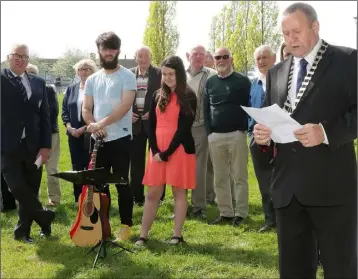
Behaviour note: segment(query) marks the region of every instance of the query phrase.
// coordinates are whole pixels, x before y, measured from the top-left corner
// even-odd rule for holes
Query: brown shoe
[[[47,205],[50,206],[56,206],[60,204],[60,202],[56,202],[51,200],[49,200]]]

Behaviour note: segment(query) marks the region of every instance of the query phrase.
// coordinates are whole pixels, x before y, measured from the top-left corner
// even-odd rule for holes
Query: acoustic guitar
[[[79,208],[75,222],[70,231],[70,238],[74,244],[81,247],[94,246],[102,240],[102,233],[104,239],[110,238],[111,230],[108,217],[109,203],[109,199],[106,194],[95,191],[95,187],[92,185],[83,185],[82,192],[79,198]],[[103,143],[103,138],[97,138],[95,142],[88,169],[94,169],[96,166],[96,161],[98,149]]]

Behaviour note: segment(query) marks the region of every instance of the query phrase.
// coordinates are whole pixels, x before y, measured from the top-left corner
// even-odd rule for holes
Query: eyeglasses
[[[92,69],[88,68],[79,68],[78,71],[92,71]]]
[[[16,53],[9,54],[13,57],[12,58],[16,59],[20,59],[25,61],[29,60],[29,56],[25,55],[21,55]]]
[[[223,59],[226,60],[231,56],[229,55],[221,55],[223,56],[219,55],[218,56],[214,56],[214,59],[217,60]]]

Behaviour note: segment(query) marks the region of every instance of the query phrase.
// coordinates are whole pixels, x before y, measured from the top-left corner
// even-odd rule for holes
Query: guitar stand
[[[102,239],[85,254],[86,255],[87,255],[92,252],[93,252],[97,254],[96,255],[95,259],[93,263],[93,267],[94,269],[99,258],[103,259],[106,258],[107,254],[107,246],[112,246],[117,247],[122,249],[118,252],[114,253],[112,256],[116,255],[124,251],[126,251],[132,253],[134,252],[127,248],[126,248],[119,244],[109,239],[104,239],[104,228],[103,223],[104,223],[103,219],[103,215],[104,211],[102,209],[102,196],[101,194],[105,192],[102,191],[102,186],[98,187],[96,187],[100,197],[100,207],[101,205],[99,212],[100,218],[102,225]],[[99,248],[97,252],[96,252],[96,248]],[[100,188],[100,190],[97,189]],[[102,256],[101,254],[102,251]]]

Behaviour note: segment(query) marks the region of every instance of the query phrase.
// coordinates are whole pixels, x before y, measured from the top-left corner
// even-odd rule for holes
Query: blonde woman
[[[75,72],[79,76],[80,80],[79,82],[72,85],[67,88],[65,94],[62,107],[62,120],[67,129],[68,141],[72,165],[73,170],[79,171],[87,168],[89,160],[89,150],[86,148],[84,136],[86,126],[81,113],[84,96],[84,89],[85,83],[88,77],[98,70],[94,61],[90,59],[83,59],[74,65]],[[74,196],[75,204],[77,204],[79,196],[82,190],[82,185],[74,184]]]

